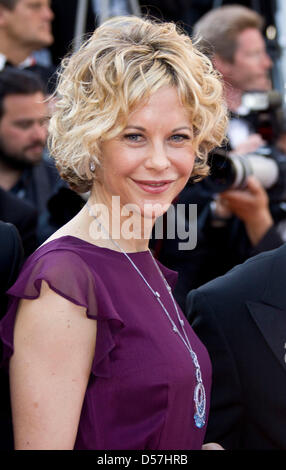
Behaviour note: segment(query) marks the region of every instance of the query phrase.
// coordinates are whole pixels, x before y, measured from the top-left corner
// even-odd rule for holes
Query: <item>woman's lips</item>
[[[173,180],[155,181],[143,181],[133,180],[142,190],[149,193],[156,194],[161,193],[167,190],[173,182]]]

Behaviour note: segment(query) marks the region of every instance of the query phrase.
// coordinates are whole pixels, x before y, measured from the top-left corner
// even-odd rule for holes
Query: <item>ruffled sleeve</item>
[[[26,261],[16,282],[8,291],[9,299],[9,305],[7,313],[0,323],[0,335],[3,345],[3,364],[7,365],[13,352],[14,323],[20,299],[34,299],[39,297],[42,280],[46,281],[50,288],[60,295],[77,305],[85,307],[87,317],[98,321],[97,328],[96,348],[92,368],[93,375],[104,377],[109,377],[111,372],[109,355],[116,345],[116,334],[124,325],[110,298],[106,286],[96,271],[92,272],[91,268],[79,254],[67,249],[47,250],[39,249]]]

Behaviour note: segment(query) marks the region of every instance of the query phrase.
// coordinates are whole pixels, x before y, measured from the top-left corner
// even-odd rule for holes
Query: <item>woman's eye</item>
[[[131,142],[138,143],[136,142],[141,142],[143,138],[144,137],[140,134],[130,133],[131,134],[126,134],[125,133],[124,138],[127,140]]]
[[[190,139],[190,136],[186,134],[175,134],[171,136],[171,140],[175,142],[176,143],[180,143]]]

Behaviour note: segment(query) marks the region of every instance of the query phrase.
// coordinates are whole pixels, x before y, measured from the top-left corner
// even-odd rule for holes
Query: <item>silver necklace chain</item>
[[[197,356],[192,348],[188,337],[186,333],[183,320],[180,316],[171,288],[168,283],[153,256],[150,250],[148,250],[155,266],[163,281],[172,301],[177,318],[182,330],[183,334],[179,330],[162,301],[159,292],[154,290],[142,273],[130,257],[115,240],[111,238],[108,232],[103,225],[92,212],[90,205],[86,203],[90,214],[94,219],[100,228],[105,234],[111,242],[127,259],[147,286],[157,300],[166,315],[172,326],[173,331],[178,335],[191,355],[192,360],[195,367],[195,372],[197,384],[196,384],[194,392],[194,399],[196,411],[194,416],[194,420],[197,427],[201,429],[204,425],[206,420],[206,398],[205,389],[203,384],[201,371]]]

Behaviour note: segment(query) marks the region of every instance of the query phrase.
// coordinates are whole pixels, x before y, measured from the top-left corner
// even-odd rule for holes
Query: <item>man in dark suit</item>
[[[26,201],[20,199],[15,195],[0,188],[0,220],[15,225],[19,232],[23,245],[25,257],[31,254],[38,247],[37,234],[37,212],[35,208]]]
[[[278,450],[286,449],[286,296],[285,292],[286,282],[286,244],[276,249],[260,254],[235,267],[228,273],[190,292],[187,298],[187,316],[190,323],[209,351],[213,368],[213,380],[210,415],[206,435],[206,442],[212,441],[217,442],[227,449]]]
[[[23,248],[19,234],[15,226],[9,223],[5,223],[0,220],[0,318],[3,317],[6,311],[7,303],[7,298],[5,294],[6,290],[15,282],[17,276],[23,260]],[[2,369],[0,369],[0,450],[13,450],[13,436],[11,415],[9,391],[9,383],[7,373]],[[1,358],[1,349],[0,351],[0,360]]]
[[[19,270],[24,258],[24,255],[22,243],[18,230],[13,224],[3,222],[5,221],[0,220],[0,300],[0,315],[1,319],[5,312],[5,308],[3,308],[5,301],[3,300],[6,292],[15,281]]]

